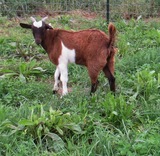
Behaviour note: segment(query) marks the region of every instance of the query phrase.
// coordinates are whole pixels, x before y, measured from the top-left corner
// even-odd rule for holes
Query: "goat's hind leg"
[[[115,92],[116,88],[115,90],[115,77],[113,76],[113,72],[114,72],[112,68],[112,73],[109,67],[108,68],[108,64],[107,63],[103,69],[103,71],[105,75],[108,79],[109,80],[110,90],[113,92]]]
[[[91,80],[91,90],[90,94],[91,96],[93,92],[94,93],[97,89],[97,87],[99,83],[98,78],[99,70],[95,70],[91,68],[92,69],[88,68],[88,72]]]
[[[97,87],[99,83],[98,79],[96,82],[91,84],[91,90],[90,94],[91,96],[93,92],[94,93],[97,89]]]
[[[57,66],[54,76],[54,81],[55,79],[53,90],[53,94],[56,94],[59,89],[60,76],[60,72]]]

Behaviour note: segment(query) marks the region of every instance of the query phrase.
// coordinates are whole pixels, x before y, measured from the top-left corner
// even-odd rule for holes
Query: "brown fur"
[[[99,30],[91,29],[79,31],[76,32],[57,29],[47,29],[42,37],[42,41],[41,44],[48,54],[49,57],[52,62],[56,65],[58,65],[58,59],[61,54],[62,47],[61,46],[61,41],[67,48],[71,49],[75,49],[76,55],[76,64],[83,65],[87,67],[89,75],[91,79],[92,86],[91,89],[91,93],[96,91],[96,90],[98,83],[98,75],[102,69],[105,75],[108,79],[110,84],[110,89],[115,92],[115,88],[114,67],[114,60],[115,52],[116,52],[114,47],[115,39],[116,29],[113,24],[109,24],[108,28],[109,36],[108,36],[103,32]],[[47,23],[46,26],[48,26]]]
[[[94,62],[93,60],[99,61],[106,60],[102,62],[107,62],[107,58],[109,58],[112,54],[114,57],[114,49],[110,55],[110,50],[113,45],[115,41],[115,28],[111,23],[109,26],[109,39],[104,32],[97,30],[92,29],[75,32],[71,31],[61,30],[59,29],[47,30],[46,36],[42,45],[49,55],[50,59],[56,60],[51,62],[57,65],[57,59],[61,53],[61,40],[67,48],[76,50],[76,63],[78,64],[87,66],[90,62],[89,60],[91,60],[91,62]],[[54,58],[51,57],[53,54],[50,53],[54,53],[54,57]]]

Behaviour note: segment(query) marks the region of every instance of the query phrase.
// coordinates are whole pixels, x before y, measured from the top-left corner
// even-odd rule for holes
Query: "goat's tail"
[[[116,30],[115,26],[111,23],[108,25],[109,39],[108,47],[114,46],[115,41],[116,37]]]

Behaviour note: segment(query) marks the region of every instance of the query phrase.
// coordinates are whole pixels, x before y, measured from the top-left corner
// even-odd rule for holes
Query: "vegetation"
[[[0,5],[0,14],[3,16],[13,17],[17,16],[19,17],[23,17],[29,14],[51,14],[64,13],[77,10],[82,10],[85,12],[84,13],[88,14],[88,12],[94,12],[98,14],[101,14],[101,16],[105,16],[106,14],[106,10],[107,0],[55,0],[43,0],[42,2],[38,1],[30,0],[1,0]],[[110,10],[110,15],[111,19],[123,18],[128,19],[132,18],[132,17],[136,18],[141,15],[141,16],[146,17],[153,17],[158,16],[160,12],[159,8],[160,2],[160,0],[113,0],[109,2]]]
[[[102,73],[99,77],[100,83],[97,91],[93,96],[89,96],[90,82],[86,69],[80,66],[71,64],[69,67],[69,86],[72,91],[66,96],[60,99],[60,95],[52,95],[53,73],[55,70],[55,66],[51,64],[47,56],[42,49],[35,44],[31,32],[20,28],[19,23],[14,20],[9,20],[5,17],[0,17],[0,78],[0,155],[12,156],[23,155],[49,156],[53,155],[58,156],[94,156],[98,155],[113,156],[136,156],[147,156],[149,155],[156,156],[160,155],[160,57],[160,23],[153,20],[148,23],[142,20],[118,21],[114,23],[117,28],[117,46],[119,49],[116,59],[116,77],[117,91],[115,97],[110,93],[108,82]],[[91,19],[87,19],[81,16],[62,15],[49,20],[55,28],[59,28],[79,30],[89,28],[97,28],[107,32],[107,25],[104,19],[100,18]],[[29,18],[25,19],[21,19],[21,22],[30,22]]]

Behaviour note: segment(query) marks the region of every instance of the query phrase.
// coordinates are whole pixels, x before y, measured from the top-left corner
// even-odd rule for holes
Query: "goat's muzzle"
[[[35,39],[35,43],[38,45],[40,45],[42,41],[40,38],[36,38],[38,39]]]

